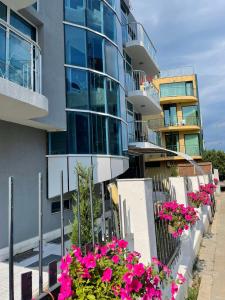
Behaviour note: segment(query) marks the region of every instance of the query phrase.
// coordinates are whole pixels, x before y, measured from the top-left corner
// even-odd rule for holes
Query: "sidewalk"
[[[225,300],[225,193],[223,193],[219,196],[217,196],[217,209],[214,221],[211,228],[211,232],[204,238],[200,252],[199,261],[205,266],[199,276],[202,278],[199,292],[198,300]]]

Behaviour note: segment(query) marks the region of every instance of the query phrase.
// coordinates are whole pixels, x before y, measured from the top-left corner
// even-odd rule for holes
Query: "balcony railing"
[[[163,118],[153,119],[148,121],[151,128],[155,130],[170,127],[195,126],[201,126],[201,122],[200,118],[196,117],[185,117],[181,119],[180,118],[164,119]]]
[[[146,121],[136,121],[128,123],[128,127],[129,143],[145,142],[149,142],[155,144],[159,144],[158,136],[157,133],[152,130],[149,126],[148,122]]]
[[[201,154],[200,147],[198,146],[188,145],[183,146],[185,147],[185,153],[190,156],[200,156]]]
[[[125,72],[125,81],[126,89],[128,93],[134,91],[145,91],[148,97],[152,99],[154,99],[155,102],[159,104],[160,103],[159,92],[151,82],[148,82],[146,73],[143,71],[137,70],[136,70],[129,72]]]
[[[132,41],[136,41],[141,42],[147,51],[148,53],[155,63],[157,66],[157,60],[156,58],[157,52],[155,48],[153,43],[146,32],[142,24],[135,22],[131,22],[131,23],[123,25],[123,40],[124,44],[125,44]]]
[[[182,76],[187,76],[195,74],[194,69],[192,66],[188,66],[180,68],[179,68],[167,70],[164,70],[160,71],[160,77],[162,78]]]
[[[3,21],[0,21],[0,33],[1,49],[6,49],[6,51],[1,51],[0,60],[0,77],[4,78],[17,84],[23,87],[39,93],[41,93],[41,76],[40,71],[41,67],[41,59],[40,48],[36,43],[29,39],[18,31],[14,29]]]

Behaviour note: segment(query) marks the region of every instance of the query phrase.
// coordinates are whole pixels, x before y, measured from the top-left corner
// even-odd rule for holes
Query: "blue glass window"
[[[91,120],[92,138],[92,153],[95,154],[107,154],[106,137],[106,120],[105,116],[95,115],[97,114],[92,114],[91,116]]]
[[[0,4],[0,18],[4,20],[5,22],[7,19],[7,9],[6,5],[4,5],[1,1]]]
[[[38,9],[38,3],[36,2],[31,6],[36,10]]]
[[[36,39],[36,30],[34,26],[33,26],[18,15],[13,11],[11,9],[10,14],[10,24],[18,30],[29,37],[30,38],[35,41]]]
[[[86,1],[84,0],[65,0],[65,20],[81,25],[85,25],[85,7]]]
[[[174,83],[160,84],[160,91],[161,97],[165,97],[184,96],[193,96],[194,94],[193,86],[193,82],[178,82]]]
[[[0,77],[5,77],[6,67],[6,30],[2,27],[0,25]]]
[[[87,47],[88,65],[89,68],[100,71],[103,71],[103,38],[100,36],[91,32],[88,32],[87,35],[87,39],[88,43]]]
[[[117,79],[118,79],[118,51],[116,47],[110,42],[106,40],[105,43],[105,72],[111,76]]]
[[[76,69],[71,68],[67,68],[66,71],[66,90],[67,106],[68,108],[83,109],[87,109],[89,108],[88,99],[88,76],[87,71]]]
[[[65,39],[66,59],[66,63],[69,64],[79,66],[86,66],[86,54],[85,56],[86,50],[86,31],[82,29],[71,26],[66,25],[65,28]]]
[[[105,100],[104,81],[104,76],[102,76],[102,75],[90,72],[89,75],[90,93],[90,109],[94,111],[103,112],[105,112]]]
[[[106,0],[109,4],[110,5],[114,8],[115,6],[115,1],[117,0]]]
[[[112,80],[108,78],[106,80],[107,91],[107,95],[108,113],[110,114],[118,116],[120,114],[120,110],[119,105],[120,105],[119,96],[119,84]]]
[[[89,114],[85,113],[72,112],[68,112],[67,115],[68,138],[68,150],[70,154],[90,154],[90,143],[89,118]]]
[[[119,120],[117,119],[112,118],[108,118],[108,127],[109,145],[109,153],[112,155],[121,155],[121,142],[122,144],[121,137],[121,124]]]
[[[105,4],[104,5],[103,15],[104,17],[104,34],[112,40],[116,42],[117,29],[116,26],[116,16],[114,12]]]
[[[50,133],[49,136],[49,154],[53,155],[66,154],[67,154],[67,133],[65,132],[56,132],[54,133]]]
[[[87,0],[87,27],[99,32],[102,32],[102,17],[101,2],[103,1],[97,0]]]

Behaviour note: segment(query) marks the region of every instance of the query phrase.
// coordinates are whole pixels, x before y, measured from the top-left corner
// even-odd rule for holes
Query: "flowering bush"
[[[189,200],[193,206],[198,208],[203,205],[212,205],[212,203],[209,194],[204,191],[199,191],[201,192],[193,192],[187,193]]]
[[[200,185],[200,191],[202,191],[208,193],[209,195],[213,195],[213,193],[214,193],[216,189],[216,185],[215,185],[211,183],[203,185]]]
[[[198,219],[199,219],[197,213],[194,208],[190,206],[186,207],[182,204],[178,204],[175,200],[171,202],[165,202],[162,207],[161,211],[159,212],[159,216],[160,218],[168,221],[170,226],[172,227],[172,234],[175,238],[182,235],[182,234],[184,230],[188,230],[190,226],[195,224]]]
[[[140,263],[140,254],[136,252],[129,252],[127,249],[127,242],[123,240],[117,240],[115,239],[111,242],[104,246],[96,246],[95,251],[84,256],[78,247],[72,245],[72,251],[65,256],[61,262],[61,275],[58,281],[62,284],[58,300],[63,300],[80,299],[84,300],[117,299],[130,300],[134,299],[151,300],[151,299],[158,300],[162,299],[161,282],[171,283],[171,299],[173,300],[178,288],[178,284],[184,283],[185,278],[179,273],[176,281],[171,278],[171,270],[160,262],[155,258],[152,259],[152,264],[148,266]],[[160,271],[158,270],[160,265]]]
[[[214,178],[214,184],[217,185],[218,185],[219,181],[217,178]]]

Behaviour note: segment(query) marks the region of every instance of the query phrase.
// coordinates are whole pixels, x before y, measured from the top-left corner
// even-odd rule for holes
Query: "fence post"
[[[61,256],[63,257],[65,252],[65,248],[64,235],[64,209],[63,192],[63,171],[61,171],[60,178],[60,202],[61,206],[60,204],[61,221]]]
[[[13,222],[14,216],[14,206],[13,181],[13,177],[9,177],[8,187],[9,195],[9,225],[8,223],[9,231],[9,300],[14,300],[14,259],[13,255],[14,235],[14,226]]]
[[[104,184],[103,181],[101,185],[102,195],[102,217],[103,221],[102,226],[102,240],[105,241],[106,237],[106,229],[105,214],[105,197]]]
[[[43,290],[43,267],[42,263],[43,255],[43,198],[42,196],[43,192],[42,179],[42,175],[40,172],[38,176],[39,178],[39,187],[38,191],[39,203],[39,294],[41,294]]]
[[[80,212],[80,183],[79,174],[77,171],[77,210],[78,226],[78,246],[81,247],[81,227]]]
[[[92,174],[90,171],[89,180],[89,192],[90,202],[91,216],[91,220],[92,236],[92,242],[93,248],[94,250],[95,242],[94,226],[94,219],[93,206],[93,202],[92,187]]]

